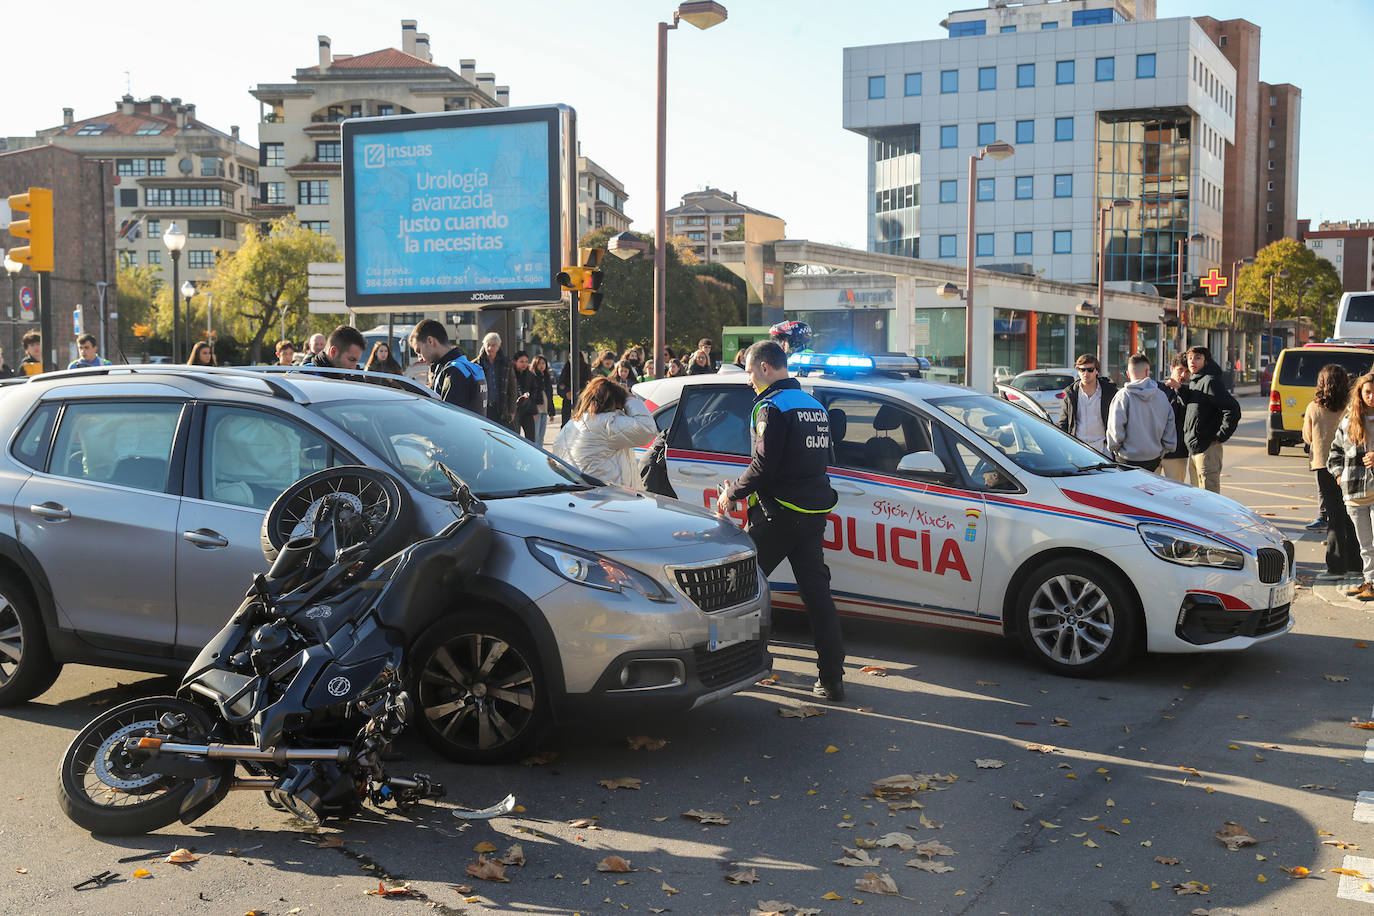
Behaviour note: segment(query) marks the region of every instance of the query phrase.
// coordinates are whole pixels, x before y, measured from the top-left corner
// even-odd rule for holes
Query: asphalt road
[[[1299,591],[1292,634],[1240,655],[1147,656],[1107,681],[1074,681],[1047,674],[999,639],[868,621],[846,623],[850,669],[846,702],[804,719],[779,715],[809,705],[814,663],[800,618],[780,618],[775,648],[778,680],[691,715],[657,722],[595,722],[565,729],[548,741],[551,763],[468,769],[440,761],[417,740],[405,742],[397,771],[426,770],[449,786],[449,798],[401,816],[372,814],[316,831],[267,807],[258,793],[236,793],[196,824],[137,838],[93,838],[67,821],[54,801],[58,761],[75,731],[103,708],[138,695],[174,690],[174,680],[73,666],[36,702],[1,713],[0,912],[371,913],[616,913],[743,914],[769,900],[824,912],[907,913],[1262,913],[1365,912],[1350,899],[1374,900],[1344,868],[1374,876],[1372,826],[1356,821],[1358,792],[1374,788],[1364,732],[1348,723],[1369,717],[1374,699],[1374,611],[1325,586]],[[1227,447],[1223,491],[1267,514],[1299,543],[1299,558],[1313,574],[1320,558],[1316,537],[1301,527],[1315,515],[1315,486],[1299,451],[1264,455],[1264,401],[1246,397],[1242,431]],[[525,864],[506,868],[507,884],[467,877],[481,843],[523,849]],[[493,804],[509,791],[524,809],[509,817],[463,827],[450,808]],[[901,774],[917,775],[916,807],[889,809],[904,799],[871,797],[873,782]],[[1255,843],[1232,851],[1214,836],[1228,821],[1240,825]],[[409,883],[425,897],[364,897],[381,882],[390,887]],[[900,897],[855,888],[866,874],[889,877]],[[71,885],[106,869],[123,875],[107,886],[74,891]],[[191,865],[168,865],[160,858],[180,846],[205,856]],[[628,860],[634,871],[602,874],[596,864],[612,854]],[[875,865],[839,866],[845,846],[879,860]],[[724,815],[726,825],[703,825],[682,815],[692,809]],[[631,750],[633,735],[667,740],[659,750]],[[640,779],[640,789],[606,789],[599,780]],[[932,873],[905,863],[939,861],[952,870]],[[1282,869],[1299,866],[1311,874],[1297,880]],[[119,858],[142,854],[158,858],[121,864]]]

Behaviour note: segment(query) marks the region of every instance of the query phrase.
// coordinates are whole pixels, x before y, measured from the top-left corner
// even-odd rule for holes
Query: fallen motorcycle
[[[444,788],[422,774],[392,776],[383,765],[392,744],[415,714],[406,688],[406,649],[442,611],[435,592],[453,593],[482,566],[491,541],[482,503],[445,467],[462,515],[434,537],[417,541],[385,558],[382,552],[398,542],[402,494],[393,478],[368,467],[331,468],[296,482],[279,497],[273,508],[309,501],[292,538],[283,545],[267,573],[257,575],[242,604],[192,664],[176,695],[138,699],[105,712],[79,732],[62,759],[58,803],[75,824],[99,834],[137,834],[201,817],[234,790],[263,790],[269,803],[311,824],[356,813],[364,802],[405,806],[444,795]]]

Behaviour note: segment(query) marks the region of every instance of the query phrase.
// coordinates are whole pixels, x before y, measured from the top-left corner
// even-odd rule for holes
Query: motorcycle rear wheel
[[[307,475],[287,488],[270,506],[261,528],[261,545],[264,556],[269,562],[275,561],[281,547],[294,537],[309,535],[307,520],[321,500],[338,494],[350,502],[365,519],[371,545],[362,562],[373,563],[389,557],[408,543],[414,527],[414,507],[408,491],[389,474],[364,466],[340,466],[329,468]]]
[[[109,710],[88,724],[74,739],[63,758],[57,794],[59,806],[75,824],[96,834],[126,835],[145,834],[177,821],[182,803],[194,784],[192,779],[165,775],[154,770],[155,758],[137,759],[123,750],[125,739],[161,731],[158,720],[168,712],[186,715],[187,724],[180,738],[190,742],[203,742],[213,727],[211,718],[202,708],[176,697],[165,696],[135,700]]]

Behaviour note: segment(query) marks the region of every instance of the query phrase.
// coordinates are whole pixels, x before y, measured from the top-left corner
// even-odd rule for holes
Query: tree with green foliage
[[[313,316],[308,313],[308,264],[312,262],[333,262],[342,259],[333,239],[306,228],[293,215],[272,221],[266,234],[253,225],[246,228],[242,244],[237,251],[220,253],[208,284],[202,291],[212,293],[216,333],[247,342],[249,361],[261,362],[264,340],[278,337],[285,306],[289,334],[319,327],[332,327],[340,322],[334,315]],[[204,327],[205,295],[197,295],[191,304],[199,310],[199,327]]]
[[[1232,295],[1240,306],[1268,316],[1270,280],[1273,276],[1274,310],[1274,320],[1291,320],[1303,316],[1313,319],[1319,340],[1329,336],[1334,326],[1334,309],[1330,306],[1341,297],[1342,288],[1340,278],[1332,264],[1295,239],[1280,239],[1259,251],[1253,263],[1242,268],[1237,279],[1237,288]],[[1286,270],[1287,276],[1279,275]]]
[[[118,271],[116,283],[116,301],[112,304],[118,315],[118,335],[116,346],[120,349],[102,355],[117,361],[120,350],[135,346],[133,341],[138,338],[135,355],[144,357],[145,345],[151,344],[150,335],[140,338],[134,333],[134,328],[154,330],[158,298],[163,286],[160,269],[151,265],[121,267]]]

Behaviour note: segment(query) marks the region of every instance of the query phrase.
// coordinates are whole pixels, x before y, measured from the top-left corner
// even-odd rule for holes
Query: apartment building
[[[428,34],[419,32],[416,20],[401,20],[400,49],[390,47],[357,55],[333,53],[330,37],[318,35],[318,63],[296,70],[291,83],[261,83],[250,92],[260,102],[259,151],[260,193],[250,210],[262,221],[293,213],[308,227],[343,244],[343,209],[341,121],[350,118],[505,107],[509,100],[509,87],[496,85],[495,74],[477,71],[475,59],[460,60],[458,72],[433,62]]]
[[[243,227],[254,220],[249,209],[258,193],[258,152],[240,138],[240,127],[232,125],[226,133],[198,119],[195,104],[155,95],[141,101],[125,94],[113,111],[76,120],[73,108],[64,108],[61,125],[38,131],[33,138],[8,138],[3,145],[12,149],[49,144],[71,150],[87,160],[106,160],[113,164],[113,184],[110,191],[114,205],[115,231],[109,241],[120,266],[151,265],[165,272],[165,281],[170,283],[170,257],[160,237],[174,220],[188,237],[181,261],[181,277],[194,281],[203,280],[214,265],[216,252],[237,250]]]
[[[703,264],[720,261],[719,245],[727,236],[753,242],[767,242],[785,237],[785,223],[783,219],[740,203],[737,192],[728,193],[709,187],[682,195],[680,206],[666,211],[668,234],[672,236],[684,236],[691,242],[692,250]]]
[[[1171,296],[1176,285],[1178,243],[1200,233],[1204,240],[1186,245],[1185,283],[1223,262],[1226,156],[1236,132],[1236,70],[1195,19],[1156,19],[1154,0],[1026,0],[1016,5],[990,0],[986,8],[952,12],[944,22],[948,38],[844,49],[843,126],[868,138],[868,246],[872,251],[962,262],[969,256],[966,239],[970,193],[975,205],[974,261],[981,266],[1013,264],[1048,279],[1089,284],[1097,279],[1098,229],[1101,210],[1124,198],[1131,207],[1107,210],[1105,280],[1147,282]],[[1001,162],[987,157],[978,162],[976,187],[968,187],[970,157],[997,140],[1012,145],[1014,153]]]
[[[1260,249],[1279,239],[1296,237],[1298,153],[1301,89],[1290,84],[1270,84],[1259,80],[1261,27],[1244,19],[1220,20],[1203,16],[1195,20],[1236,70],[1235,138],[1226,153],[1222,261],[1225,265],[1242,258],[1251,257]]]
[[[627,231],[631,222],[624,210],[628,197],[622,182],[590,158],[579,154],[577,158],[578,184],[578,215],[577,238],[581,239],[587,233],[607,227],[613,228],[616,233]]]
[[[1315,230],[1307,228],[1308,221],[1303,220],[1299,237],[1309,249],[1332,264],[1341,279],[1343,291],[1365,291],[1374,289],[1374,220],[1344,221],[1322,221]]]

